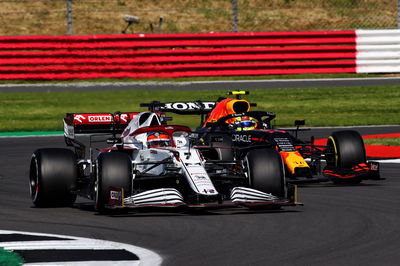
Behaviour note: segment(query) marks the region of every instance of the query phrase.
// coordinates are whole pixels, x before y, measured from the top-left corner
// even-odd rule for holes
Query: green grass
[[[387,87],[324,88],[251,90],[251,94],[246,97],[249,101],[259,104],[254,110],[262,110],[271,111],[277,114],[276,125],[292,125],[295,119],[306,119],[306,126],[341,126],[364,125],[386,125],[399,123],[400,106],[398,102],[400,91],[395,85]],[[21,131],[36,131],[63,130],[62,119],[67,112],[105,112],[128,111],[142,111],[146,109],[138,107],[140,103],[156,100],[164,102],[169,101],[215,100],[221,96],[226,96],[227,91],[215,90],[187,91],[162,91],[137,91],[91,92],[27,93],[0,93],[0,132]],[[184,116],[174,115],[174,123],[187,125],[193,127],[197,126],[199,122],[199,116]]]
[[[17,254],[7,250],[0,248],[0,265],[5,266],[16,266],[23,265],[23,259]]]
[[[364,143],[367,145],[378,145],[395,146],[400,146],[400,138],[379,138],[375,139],[364,139]]]

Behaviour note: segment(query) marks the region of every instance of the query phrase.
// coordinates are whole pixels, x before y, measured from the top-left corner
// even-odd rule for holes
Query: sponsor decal
[[[185,111],[200,110],[200,109],[207,110],[212,110],[212,109],[215,105],[215,103],[213,102],[202,102],[201,104],[200,103],[192,102],[176,102],[174,103],[166,103],[165,105],[165,109],[172,109],[181,111]],[[203,109],[201,105],[202,104],[203,105]]]
[[[208,194],[214,194],[215,192],[215,190],[213,189],[205,189],[204,188],[203,193]]]
[[[192,176],[199,175],[205,175],[206,173],[207,172],[202,172],[196,173],[190,172],[191,177]],[[187,165],[187,168],[198,168],[198,165]]]
[[[294,151],[296,150],[289,139],[287,138],[274,138],[275,141],[278,147],[283,151]]]
[[[103,122],[112,122],[113,120],[112,116],[110,115],[107,116],[103,115],[97,115],[95,116],[88,116],[88,121],[92,123]]]
[[[121,113],[113,115],[112,114],[102,113],[93,113],[91,114],[74,114],[74,123],[76,124],[97,123],[112,123],[114,120],[121,123],[122,124],[128,124],[131,119],[137,114],[135,113]]]
[[[217,136],[213,136],[212,138],[211,136],[211,141],[214,142],[223,142],[223,137]]]
[[[75,121],[76,119],[79,123],[83,123],[83,120],[87,119],[84,117],[86,116],[80,115],[75,115],[74,118]]]
[[[203,175],[194,175],[194,176],[192,175],[194,183],[197,185],[195,186],[201,186],[205,187],[204,186],[208,187],[212,186],[212,182],[211,181],[208,177],[209,176]]]
[[[251,135],[245,135],[233,134],[232,137],[232,141],[237,142],[244,142],[248,143],[252,142],[252,140]]]
[[[379,169],[379,163],[374,162],[370,162],[370,169],[373,171],[378,171]]]
[[[108,205],[116,206],[120,206],[122,205],[123,197],[123,191],[121,188],[117,188],[111,187],[109,189],[109,198]]]
[[[200,193],[209,194],[215,194],[217,193],[215,188],[207,173],[203,167],[198,165],[191,165],[187,166],[187,172],[190,176],[191,180],[196,188]],[[203,192],[205,190],[208,192]],[[215,192],[210,192],[213,191]]]
[[[128,116],[129,118],[128,114],[121,114],[120,117],[120,119],[126,123],[128,122]]]
[[[113,200],[120,200],[122,196],[122,195],[121,191],[115,191],[111,190],[110,193],[110,199]]]

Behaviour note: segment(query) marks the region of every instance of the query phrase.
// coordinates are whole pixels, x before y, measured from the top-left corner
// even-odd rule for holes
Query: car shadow
[[[308,184],[298,184],[297,186],[302,189],[307,188],[312,188],[321,187],[328,188],[333,187],[331,188],[344,187],[378,187],[383,186],[383,184],[377,183],[371,183],[365,184],[367,183],[351,184],[344,184],[326,183],[310,183]]]
[[[252,215],[261,214],[292,213],[303,212],[299,209],[292,209],[291,207],[279,208],[281,209],[274,208],[252,209],[239,207],[215,209],[210,210],[208,209],[191,209],[187,207],[168,208],[158,207],[143,207],[139,209],[123,209],[113,210],[109,213],[104,214],[100,214],[96,211],[93,202],[85,202],[83,203],[77,203],[72,207],[84,211],[91,212],[96,215],[101,216],[125,218],[130,217],[140,218],[141,217],[160,217],[193,216],[210,216],[233,215]]]

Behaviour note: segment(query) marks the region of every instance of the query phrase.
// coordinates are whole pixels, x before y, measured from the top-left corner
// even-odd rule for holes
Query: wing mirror
[[[305,125],[305,120],[295,120],[294,125],[298,127],[301,126]]]

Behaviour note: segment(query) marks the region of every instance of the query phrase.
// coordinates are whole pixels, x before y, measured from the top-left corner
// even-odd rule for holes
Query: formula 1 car
[[[281,157],[269,150],[258,150],[241,161],[216,163],[206,161],[200,151],[194,147],[191,129],[184,126],[166,125],[165,121],[169,119],[160,113],[144,112],[142,113],[122,113],[68,114],[64,120],[64,135],[66,144],[75,149],[49,148],[36,150],[32,156],[30,167],[30,191],[33,204],[38,207],[73,205],[78,195],[94,200],[96,209],[101,213],[106,213],[116,209],[123,209],[147,207],[176,207],[213,208],[242,206],[249,207],[278,208],[282,206],[298,205],[296,186],[286,184],[282,170]],[[260,164],[258,154],[263,151],[276,163],[272,169]],[[108,136],[107,143],[112,146],[101,148],[95,155],[92,144],[99,142],[95,138]],[[91,134],[89,138],[90,145],[88,157],[86,146],[75,138],[75,134]]]
[[[249,92],[231,92],[237,98],[221,98],[215,102],[201,102],[203,101],[164,103],[155,102],[143,105],[156,112],[171,112],[179,114],[201,114],[201,124],[197,131],[198,135],[197,148],[201,150],[207,162],[245,160],[251,158],[259,163],[272,165],[271,161],[280,162],[270,157],[281,157],[283,161],[285,176],[290,183],[297,183],[331,181],[335,183],[358,183],[365,179],[379,179],[379,163],[367,161],[363,140],[358,132],[350,130],[333,132],[325,145],[314,145],[314,137],[309,141],[301,140],[297,138],[299,127],[304,124],[304,120],[295,122],[296,129],[274,129],[271,122],[276,117],[275,113],[263,111],[250,111],[251,106],[257,106],[241,98],[240,96]]]

